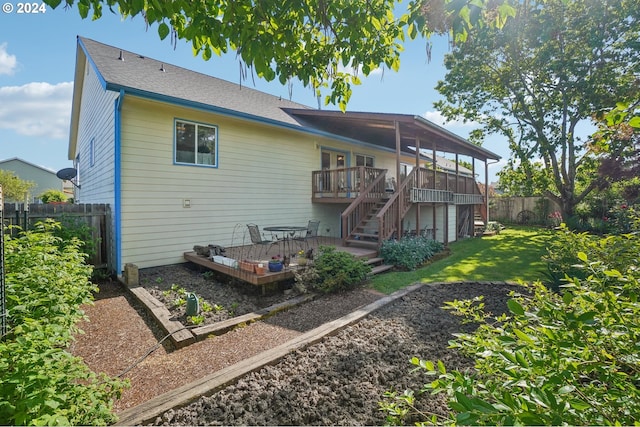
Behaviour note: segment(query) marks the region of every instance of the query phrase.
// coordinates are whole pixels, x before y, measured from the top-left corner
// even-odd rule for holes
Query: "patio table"
[[[282,233],[282,239],[278,238],[278,235],[276,234],[276,239],[282,243],[282,250],[283,256],[288,256],[292,257],[296,253],[291,251],[291,243],[294,239],[296,233],[306,231],[308,227],[304,226],[290,226],[284,225],[282,226],[277,226],[263,227],[263,230],[268,231],[273,233]]]

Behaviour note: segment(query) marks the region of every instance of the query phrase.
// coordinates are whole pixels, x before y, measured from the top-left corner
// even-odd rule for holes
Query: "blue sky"
[[[192,54],[191,46],[185,42],[179,42],[176,50],[167,39],[161,42],[154,27],[147,29],[142,17],[125,20],[107,11],[100,20],[81,19],[76,8],[67,10],[61,7],[37,14],[18,14],[15,9],[17,1],[8,0],[14,7],[12,13],[0,12],[0,160],[17,157],[55,171],[73,165],[67,158],[68,139],[76,48],[76,39],[78,35],[233,82],[240,82],[239,64],[234,54],[213,58],[208,62]],[[473,125],[457,123],[444,124],[432,103],[441,97],[434,88],[438,80],[444,79],[443,57],[449,47],[446,37],[433,39],[431,63],[426,60],[426,42],[421,40],[406,42],[399,73],[388,70],[376,73],[363,80],[363,84],[354,88],[347,110],[413,114],[422,116],[465,138]],[[509,155],[506,143],[500,137],[492,137],[485,142],[484,147],[504,157],[499,164],[490,165],[490,181],[496,181],[495,174]],[[243,84],[284,98],[289,98],[289,88],[276,82],[267,82],[249,77]],[[313,107],[318,104],[310,89],[295,84],[291,100]],[[325,110],[336,107],[322,105]]]

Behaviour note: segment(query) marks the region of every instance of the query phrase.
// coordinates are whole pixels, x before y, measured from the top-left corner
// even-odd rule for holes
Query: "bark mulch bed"
[[[517,286],[500,283],[462,283],[426,285],[319,343],[288,355],[275,365],[265,367],[242,378],[237,382],[208,397],[203,397],[186,407],[169,411],[156,419],[158,425],[383,425],[386,416],[377,407],[387,390],[419,389],[428,380],[422,372],[413,372],[409,361],[413,356],[433,360],[441,359],[451,369],[472,367],[471,362],[447,347],[452,334],[470,327],[460,325],[459,319],[441,308],[446,301],[484,295],[487,309],[496,314],[505,311],[508,292]],[[216,337],[207,339],[177,350],[171,347],[168,340],[158,345],[163,336],[154,323],[119,282],[102,282],[94,305],[84,307],[89,320],[80,326],[86,333],[78,336],[71,350],[80,357],[95,371],[129,378],[131,386],[115,404],[115,411],[119,412],[286,342],[318,326],[341,317],[382,297],[378,292],[363,288],[335,295],[328,295]],[[225,316],[240,315],[293,297],[279,288],[264,296],[256,288],[223,281],[186,264],[140,271],[141,284],[151,291],[154,287],[161,294],[175,284],[225,308]],[[446,409],[440,397],[420,396],[418,406],[427,412],[444,413]],[[183,316],[176,307],[175,317]]]

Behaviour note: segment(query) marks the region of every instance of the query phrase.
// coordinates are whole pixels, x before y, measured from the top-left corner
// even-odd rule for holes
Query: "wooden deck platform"
[[[244,281],[257,286],[262,286],[294,278],[294,271],[299,268],[294,258],[290,266],[286,267],[280,272],[270,272],[267,270],[264,275],[260,275],[238,268],[230,267],[213,261],[206,257],[197,255],[194,251],[190,251],[183,254],[185,260],[189,261],[204,267]],[[257,248],[250,245],[249,246],[227,247],[225,255],[229,258],[239,261],[246,260],[261,262],[266,266],[271,256],[277,254],[277,248],[271,249],[264,254],[257,254]],[[340,239],[324,237],[319,237],[318,240],[313,242],[310,246],[316,254],[319,246],[335,246],[336,250],[348,252],[359,258],[372,258],[378,255],[376,249],[343,246]]]

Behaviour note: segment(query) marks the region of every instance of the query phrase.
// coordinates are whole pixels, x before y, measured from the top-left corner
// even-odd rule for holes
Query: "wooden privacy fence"
[[[549,225],[549,215],[562,209],[559,205],[547,197],[536,196],[528,197],[511,197],[501,196],[499,197],[492,197],[490,201],[490,219],[508,223],[516,223],[545,225]]]
[[[111,241],[109,224],[111,211],[109,204],[42,204],[4,203],[4,221],[6,226],[14,225],[26,230],[31,229],[37,222],[50,218],[62,223],[69,222],[78,226],[85,225],[90,229],[93,246],[93,253],[88,261],[96,267],[101,268],[109,265]]]

